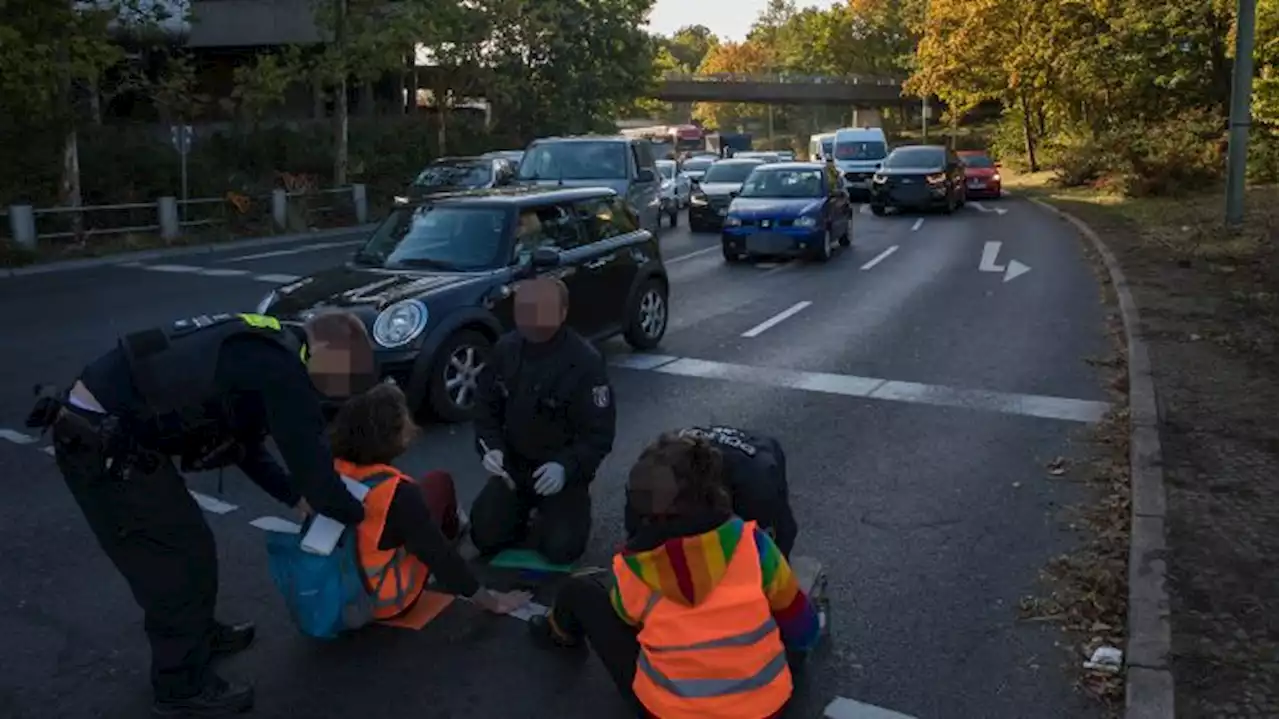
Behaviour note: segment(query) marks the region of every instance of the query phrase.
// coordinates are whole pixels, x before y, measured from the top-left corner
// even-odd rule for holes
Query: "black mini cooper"
[[[555,276],[570,288],[569,325],[588,338],[600,340],[621,334],[635,349],[649,349],[660,343],[668,324],[668,279],[655,237],[641,228],[636,213],[610,189],[601,188],[511,187],[439,196],[395,209],[346,265],[306,277],[272,291],[259,305],[258,312],[296,321],[319,309],[341,308],[363,316],[374,340],[382,376],[392,378],[405,390],[413,406],[428,409],[444,421],[460,421],[471,417],[477,380],[495,339],[514,326],[512,292],[514,282],[536,276]]]

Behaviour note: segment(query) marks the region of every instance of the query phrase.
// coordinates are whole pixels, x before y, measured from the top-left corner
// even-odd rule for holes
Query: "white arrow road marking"
[[[838,697],[825,708],[823,715],[824,719],[915,719],[912,717],[896,712],[842,697]]]
[[[912,232],[919,230],[925,220],[922,218],[918,218],[913,225],[911,229]]]
[[[979,202],[972,201],[968,203],[983,213],[995,213],[1002,216],[1008,211],[1004,208],[989,208]]]
[[[998,241],[990,241],[985,243],[979,267],[981,272],[1004,272],[1003,282],[1008,282],[1030,271],[1030,267],[1016,260],[1010,260],[1007,266],[996,263],[1002,244]]]

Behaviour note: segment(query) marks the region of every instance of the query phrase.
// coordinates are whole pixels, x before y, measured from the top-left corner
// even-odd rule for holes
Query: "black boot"
[[[256,635],[256,629],[253,623],[247,622],[231,625],[216,622],[211,641],[211,652],[215,655],[226,655],[238,653],[248,648],[252,643]]]
[[[154,716],[169,717],[217,717],[248,712],[252,709],[254,702],[254,692],[252,687],[245,684],[231,683],[215,675],[211,675],[203,690],[195,696],[181,699],[155,700],[152,712]]]

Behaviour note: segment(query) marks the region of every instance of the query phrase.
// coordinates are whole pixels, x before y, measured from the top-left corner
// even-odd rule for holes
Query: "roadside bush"
[[[1247,179],[1250,183],[1259,184],[1276,183],[1278,178],[1278,164],[1280,164],[1280,140],[1272,128],[1264,126],[1260,127],[1255,127],[1251,130],[1249,151],[1246,168]]]

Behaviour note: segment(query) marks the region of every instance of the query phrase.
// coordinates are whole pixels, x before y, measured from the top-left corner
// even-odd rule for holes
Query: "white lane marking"
[[[295,523],[276,516],[265,516],[252,520],[249,524],[254,527],[265,531],[269,531],[296,534],[301,534],[301,526]]]
[[[911,231],[918,231],[924,222],[924,218],[918,218],[912,226]]]
[[[743,333],[741,336],[745,338],[754,338],[800,312],[812,304],[810,301],[802,301],[777,314]]]
[[[13,443],[25,445],[38,441],[36,437],[33,437],[23,433],[7,429],[0,429],[0,438]]]
[[[667,266],[685,261],[689,259],[721,249],[720,245],[716,245],[681,255],[666,261]]]
[[[203,510],[216,514],[226,514],[237,509],[237,506],[209,496],[193,491],[188,491]]]
[[[862,215],[869,215],[873,214],[868,203],[860,205],[858,213]]]
[[[1002,246],[1000,241],[987,241],[984,246],[978,270],[982,272],[1004,273],[1003,282],[1008,282],[1030,271],[1030,267],[1012,258],[1006,265],[1001,265],[996,262]]]
[[[824,709],[823,719],[914,719],[914,717],[842,697],[837,697]]]
[[[971,205],[976,209],[983,213],[991,213],[993,212],[999,215],[1004,215],[1008,210],[1004,208],[989,208],[979,202],[974,201],[969,203]]]
[[[688,358],[678,358],[672,361],[660,361],[645,369],[665,374],[698,378],[727,380],[743,383],[877,400],[950,407],[1084,423],[1096,423],[1111,409],[1108,402],[942,386],[861,376],[750,366]],[[611,364],[621,367],[641,369],[638,362],[628,357],[622,361],[612,360]]]
[[[262,275],[256,275],[253,279],[264,282],[283,284],[297,281],[301,277],[287,274],[264,274]]]
[[[48,446],[41,448],[40,452],[41,451],[49,456],[53,457],[55,455],[55,451],[53,446]]]
[[[220,260],[219,263],[230,263],[251,260],[292,255],[364,243],[362,239],[356,241],[315,243],[294,248],[238,256]]]
[[[217,277],[230,277],[241,276],[251,274],[248,270],[225,268],[207,268],[198,273],[204,276]]]
[[[147,265],[142,268],[152,271],[176,273],[196,273],[204,269],[200,267],[174,264],[161,264],[159,265]]]
[[[762,274],[762,276],[768,276],[786,270],[791,267],[795,266],[795,261],[789,260],[769,269]]]
[[[864,271],[871,269],[898,250],[899,246],[895,245],[888,248],[866,263],[859,268]]]
[[[610,358],[610,364],[620,367],[639,370],[652,370],[662,365],[671,363],[680,359],[680,357],[655,354],[639,353],[631,353]]]

